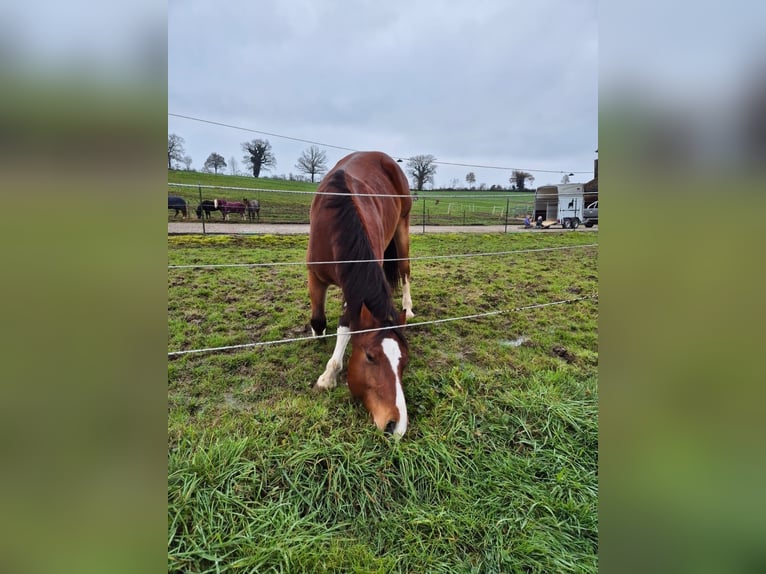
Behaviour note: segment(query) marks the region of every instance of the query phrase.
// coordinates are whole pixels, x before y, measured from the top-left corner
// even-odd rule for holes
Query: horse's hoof
[[[315,384],[315,388],[326,390],[330,390],[334,388],[337,384],[337,380],[333,377],[322,374],[319,378]]]

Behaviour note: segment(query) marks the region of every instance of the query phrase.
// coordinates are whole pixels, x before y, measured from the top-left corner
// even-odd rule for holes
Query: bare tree
[[[183,146],[186,140],[176,134],[168,134],[168,169],[173,169],[172,160],[175,160],[183,163],[185,151]]]
[[[191,170],[192,159],[191,156],[187,155],[183,157],[182,162],[184,164],[187,171]]]
[[[231,175],[237,175],[238,171],[238,163],[235,157],[231,156],[229,160],[229,166]]]
[[[276,167],[276,160],[271,148],[271,145],[268,140],[256,139],[249,142],[241,143],[243,151],[247,154],[243,157],[243,161],[250,167],[255,178],[259,178],[261,170],[267,170],[271,167]]]
[[[313,145],[303,152],[295,166],[298,170],[311,176],[311,182],[314,183],[316,174],[326,173],[327,169],[327,163],[326,153],[317,146]]]
[[[511,177],[509,178],[509,182],[513,185],[515,184],[516,189],[520,191],[525,191],[525,183],[528,179],[531,185],[535,179],[533,175],[527,172],[522,171],[518,170],[514,170]]]
[[[207,169],[214,169],[216,176],[220,168],[225,168],[227,164],[222,156],[216,152],[212,152],[205,161],[204,166]]]
[[[469,186],[469,187],[474,185],[472,184],[475,184],[476,178],[474,172],[470,172],[466,175],[465,179]]]
[[[413,185],[417,191],[421,191],[426,183],[434,184],[434,176],[438,167],[434,163],[436,159],[433,155],[417,155],[409,158],[407,165],[407,172],[412,178]]]

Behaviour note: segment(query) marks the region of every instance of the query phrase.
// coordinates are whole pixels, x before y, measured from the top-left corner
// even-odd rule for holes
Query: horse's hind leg
[[[406,318],[410,319],[414,317],[413,308],[410,290],[410,271],[409,250],[409,222],[403,218],[399,224],[395,233],[393,240],[396,246],[397,256],[401,259],[398,263],[400,275],[402,283],[402,308],[406,313]]]

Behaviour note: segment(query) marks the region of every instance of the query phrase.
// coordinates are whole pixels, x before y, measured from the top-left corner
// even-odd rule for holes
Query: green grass
[[[178,572],[596,572],[598,527],[597,303],[583,302],[474,320],[408,329],[411,361],[404,378],[411,427],[401,441],[390,440],[374,428],[364,407],[353,401],[343,383],[323,394],[309,389],[329,357],[335,340],[301,342],[233,352],[182,356],[168,362],[168,570]],[[309,335],[304,266],[291,267],[169,271],[169,351]],[[597,291],[597,249],[586,248],[510,256],[413,262],[412,293],[416,322],[570,298]],[[295,261],[304,259],[307,237],[262,235],[242,237],[168,237],[171,264]],[[412,256],[582,244],[597,241],[597,234],[545,234],[412,236]],[[340,310],[339,290],[331,289],[328,299],[329,328],[335,328]]]
[[[244,197],[250,199],[257,198],[261,203],[261,223],[308,223],[310,205],[313,194],[289,194],[263,190],[280,190],[314,192],[318,184],[285,181],[280,179],[260,178],[168,170],[168,193],[184,197],[190,206],[189,220],[197,220],[194,211],[200,200],[199,189],[193,188],[177,187],[169,184],[177,183],[194,185],[248,188],[248,191],[225,189],[216,190],[202,188],[202,199],[223,199],[240,201]],[[428,225],[495,225],[504,223],[506,208],[512,222],[517,225],[526,212],[531,214],[535,196],[531,193],[519,193],[476,191],[420,191],[419,200],[413,205],[411,225],[422,225],[424,217]],[[234,216],[231,223],[235,228],[242,221]],[[168,212],[168,221],[176,220],[173,210]],[[213,216],[214,221],[221,222],[221,215],[216,212]]]

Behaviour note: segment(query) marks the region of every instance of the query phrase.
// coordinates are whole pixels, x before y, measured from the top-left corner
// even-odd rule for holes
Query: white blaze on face
[[[384,352],[390,363],[395,376],[396,394],[396,405],[399,411],[400,416],[393,433],[396,436],[401,436],[407,431],[408,422],[407,409],[401,381],[399,376],[398,367],[402,355],[399,345],[396,340],[387,337],[383,339],[382,346]]]

